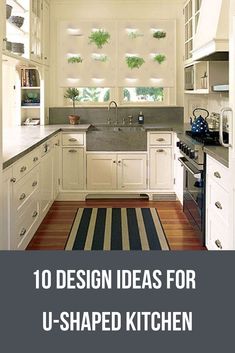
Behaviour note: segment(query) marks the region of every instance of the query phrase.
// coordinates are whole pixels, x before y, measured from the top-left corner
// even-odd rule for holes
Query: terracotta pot
[[[70,115],[68,116],[69,120],[69,123],[72,125],[78,124],[80,119],[80,116],[74,115]]]

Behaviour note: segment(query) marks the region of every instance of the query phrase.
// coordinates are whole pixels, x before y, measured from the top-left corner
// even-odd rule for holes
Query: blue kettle
[[[193,112],[194,119],[193,122],[191,118],[190,117],[191,125],[191,130],[193,134],[202,135],[203,135],[209,132],[209,129],[208,124],[206,120],[209,115],[209,113],[206,109],[200,108],[196,108]],[[206,117],[204,118],[200,115],[197,117],[195,114],[196,110],[197,112],[198,110],[206,112]]]

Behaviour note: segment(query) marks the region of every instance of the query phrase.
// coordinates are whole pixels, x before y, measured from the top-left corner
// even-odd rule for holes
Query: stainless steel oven
[[[204,171],[197,169],[186,157],[182,157],[178,159],[184,168],[184,193],[183,210],[194,229],[198,234],[198,236],[200,239],[203,246],[205,241],[204,238],[204,193],[205,195],[204,188]]]

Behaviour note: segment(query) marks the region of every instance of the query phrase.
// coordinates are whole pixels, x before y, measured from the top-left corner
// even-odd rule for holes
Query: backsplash
[[[122,124],[123,118],[125,118],[127,123],[129,114],[133,116],[133,124],[137,123],[137,118],[140,111],[142,111],[144,115],[145,120],[145,124],[152,124],[156,123],[161,124],[168,123],[172,122],[172,126],[173,125],[183,124],[184,116],[184,107],[120,107],[118,109],[118,118],[119,124]],[[87,108],[77,108],[76,112],[80,117],[80,123],[88,123],[92,124],[97,123],[106,123],[108,116],[108,109],[103,107],[99,108],[95,107],[91,107]],[[49,108],[49,124],[68,124],[68,115],[73,114],[73,108]],[[115,108],[111,108],[110,113],[111,122],[115,122]]]

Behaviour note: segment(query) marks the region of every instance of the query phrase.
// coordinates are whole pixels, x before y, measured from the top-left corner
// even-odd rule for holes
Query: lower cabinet
[[[160,147],[150,148],[150,189],[173,189],[173,156],[172,147],[168,147],[158,146]]]
[[[211,157],[207,156],[207,164],[206,187],[206,246],[208,250],[230,250],[234,248],[233,239],[232,226],[231,222],[233,218],[231,204],[233,203],[232,199],[233,195],[230,189],[231,182],[229,180],[229,173],[227,168]]]
[[[62,188],[65,190],[82,190],[84,187],[84,149],[75,147],[71,146],[73,147],[63,147],[62,150]]]
[[[3,171],[2,188],[2,199],[3,221],[3,228],[2,230],[3,232],[0,237],[0,250],[9,250],[10,248],[11,225],[11,216],[12,212],[11,212],[12,190],[12,167],[9,168]]]
[[[43,219],[47,213],[54,199],[54,183],[53,166],[54,158],[52,141],[49,141],[47,144],[42,146],[42,156],[40,164],[40,207],[41,219]],[[45,148],[47,149],[49,150],[45,150]]]
[[[96,153],[92,154],[87,154],[87,190],[137,190],[145,189],[147,185],[146,180],[147,176],[146,171],[147,158],[146,154],[136,154],[132,153],[128,154],[127,153],[119,154],[111,153],[113,154],[105,153]]]

